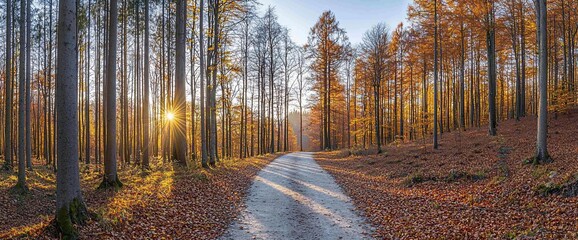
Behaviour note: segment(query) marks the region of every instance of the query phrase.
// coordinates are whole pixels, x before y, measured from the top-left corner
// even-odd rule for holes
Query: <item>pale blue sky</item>
[[[395,28],[399,22],[406,22],[406,16],[407,8],[411,0],[257,0],[263,5],[259,7],[261,14],[268,5],[274,6],[279,17],[280,24],[290,29],[293,40],[302,45],[306,43],[310,29],[315,23],[324,10],[330,10],[334,12],[342,28],[346,30],[351,42],[354,44],[360,43],[364,32],[374,25],[381,22],[385,23],[391,28]]]

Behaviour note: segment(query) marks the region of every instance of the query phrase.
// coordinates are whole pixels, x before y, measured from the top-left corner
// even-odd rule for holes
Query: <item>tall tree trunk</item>
[[[487,0],[487,6],[486,25],[486,37],[488,66],[488,89],[489,119],[489,134],[494,137],[497,133],[496,128],[497,123],[496,116],[496,78],[497,80],[496,71],[495,32],[494,4],[493,0]]]
[[[88,5],[88,9],[87,13],[88,15],[87,19],[88,23],[86,31],[88,32],[87,45],[87,57],[85,87],[85,119],[86,123],[85,136],[85,163],[90,165],[90,58],[91,60],[90,54],[91,30],[90,26],[91,22],[91,0],[89,0]]]
[[[22,190],[27,190],[26,181],[26,146],[25,131],[26,133],[25,125],[26,111],[25,113],[26,103],[26,62],[26,4],[27,0],[20,0],[21,5],[20,12],[20,46],[19,85],[19,97],[18,120],[18,179],[16,187]]]
[[[434,105],[433,128],[433,145],[434,149],[438,149],[438,121],[437,123],[438,112],[437,108],[438,102],[438,88],[437,84],[438,80],[438,28],[437,21],[438,23],[437,6],[437,0],[434,0]]]
[[[196,162],[197,157],[196,148],[196,142],[195,138],[196,134],[196,82],[195,57],[195,52],[197,40],[195,39],[197,10],[198,6],[196,4],[196,0],[193,0],[193,15],[192,28],[190,42],[190,68],[191,72],[190,76],[191,104],[191,151],[190,155],[193,162]]]
[[[150,37],[149,20],[150,16],[149,15],[149,0],[144,0],[145,8],[145,25],[144,48],[144,87],[143,114],[143,124],[144,122],[143,131],[143,141],[144,143],[143,150],[142,169],[149,169],[149,157],[150,141],[149,136],[150,124],[149,120],[150,112],[149,113],[150,105],[149,103],[150,99],[149,88],[150,66],[150,52],[149,35]]]
[[[5,112],[4,149],[4,160],[3,169],[7,170],[11,170],[13,168],[12,155],[12,116],[13,102],[12,97],[13,93],[12,86],[12,19],[12,1],[6,1],[6,45],[5,52],[6,56],[5,67]]]
[[[547,123],[548,119],[547,98],[547,85],[548,81],[547,77],[548,71],[548,52],[547,20],[547,5],[546,0],[535,0],[536,8],[539,43],[539,107],[537,133],[537,143],[536,154],[534,162],[537,163],[547,163],[552,161],[547,150]]]
[[[32,171],[31,148],[32,150],[31,133],[32,129],[30,124],[31,120],[30,118],[31,112],[31,59],[31,21],[31,0],[27,0],[26,9],[26,72],[26,107],[26,120],[25,138],[26,144],[26,164],[28,169]]]
[[[521,31],[520,35],[521,47],[520,51],[521,53],[521,81],[520,85],[521,90],[520,105],[521,108],[520,115],[522,117],[526,116],[526,51],[525,28],[525,19],[524,10],[523,8],[524,4],[520,4],[520,19],[521,17],[520,25]]]
[[[212,71],[211,95],[210,118],[211,124],[210,131],[210,144],[212,147],[210,162],[213,166],[218,161],[217,148],[217,137],[216,102],[216,97],[217,75],[217,65],[219,61],[218,59],[220,31],[219,26],[220,26],[219,19],[219,12],[220,4],[219,0],[212,0],[212,6],[211,11],[213,11],[213,48]]]
[[[116,66],[117,44],[118,4],[116,0],[110,0],[110,6],[108,34],[108,49],[106,65],[106,88],[105,96],[106,118],[105,127],[106,131],[104,171],[103,181],[99,187],[100,188],[107,188],[112,187],[117,188],[122,186],[117,173],[117,153],[116,130]]]
[[[77,77],[78,64],[77,59],[76,4],[76,0],[60,0],[59,5],[58,44],[56,90],[57,132],[57,150],[58,172],[56,178],[56,220],[58,228],[61,232],[64,238],[69,238],[73,239],[78,237],[77,233],[72,224],[82,224],[87,217],[87,210],[81,193],[78,160],[78,116],[76,108],[78,100],[77,97]]]
[[[465,130],[465,50],[465,41],[464,24],[463,19],[460,24],[460,34],[461,40],[460,49],[461,47],[460,63],[461,67],[460,68],[460,89],[459,94],[460,98],[459,105],[460,113],[459,111],[460,117],[460,129]]]
[[[199,13],[199,43],[200,71],[200,119],[201,141],[201,163],[204,168],[208,168],[208,155],[206,139],[206,126],[205,105],[206,101],[205,96],[205,67],[204,30],[204,0],[200,0]]]

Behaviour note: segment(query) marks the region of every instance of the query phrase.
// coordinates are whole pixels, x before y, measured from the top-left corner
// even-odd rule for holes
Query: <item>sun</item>
[[[167,112],[166,114],[166,118],[168,121],[172,121],[174,118],[175,117],[173,113],[171,112]]]

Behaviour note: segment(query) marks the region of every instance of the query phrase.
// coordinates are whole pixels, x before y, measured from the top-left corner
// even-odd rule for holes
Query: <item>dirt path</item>
[[[259,173],[249,191],[245,208],[238,219],[232,224],[227,232],[221,239],[370,239],[369,227],[361,217],[356,214],[350,199],[342,191],[333,178],[314,161],[311,153],[292,153],[278,158]]]

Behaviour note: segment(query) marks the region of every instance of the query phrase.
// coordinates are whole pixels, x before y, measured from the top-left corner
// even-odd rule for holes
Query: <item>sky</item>
[[[317,21],[323,12],[330,9],[335,15],[341,26],[346,31],[351,43],[354,45],[361,42],[364,32],[379,23],[386,23],[392,30],[401,22],[406,22],[406,18],[407,8],[411,0],[257,0],[262,4],[259,8],[262,14],[269,5],[275,8],[276,14],[278,15],[280,24],[289,28],[293,40],[298,44],[302,45],[306,43],[310,29]]]

